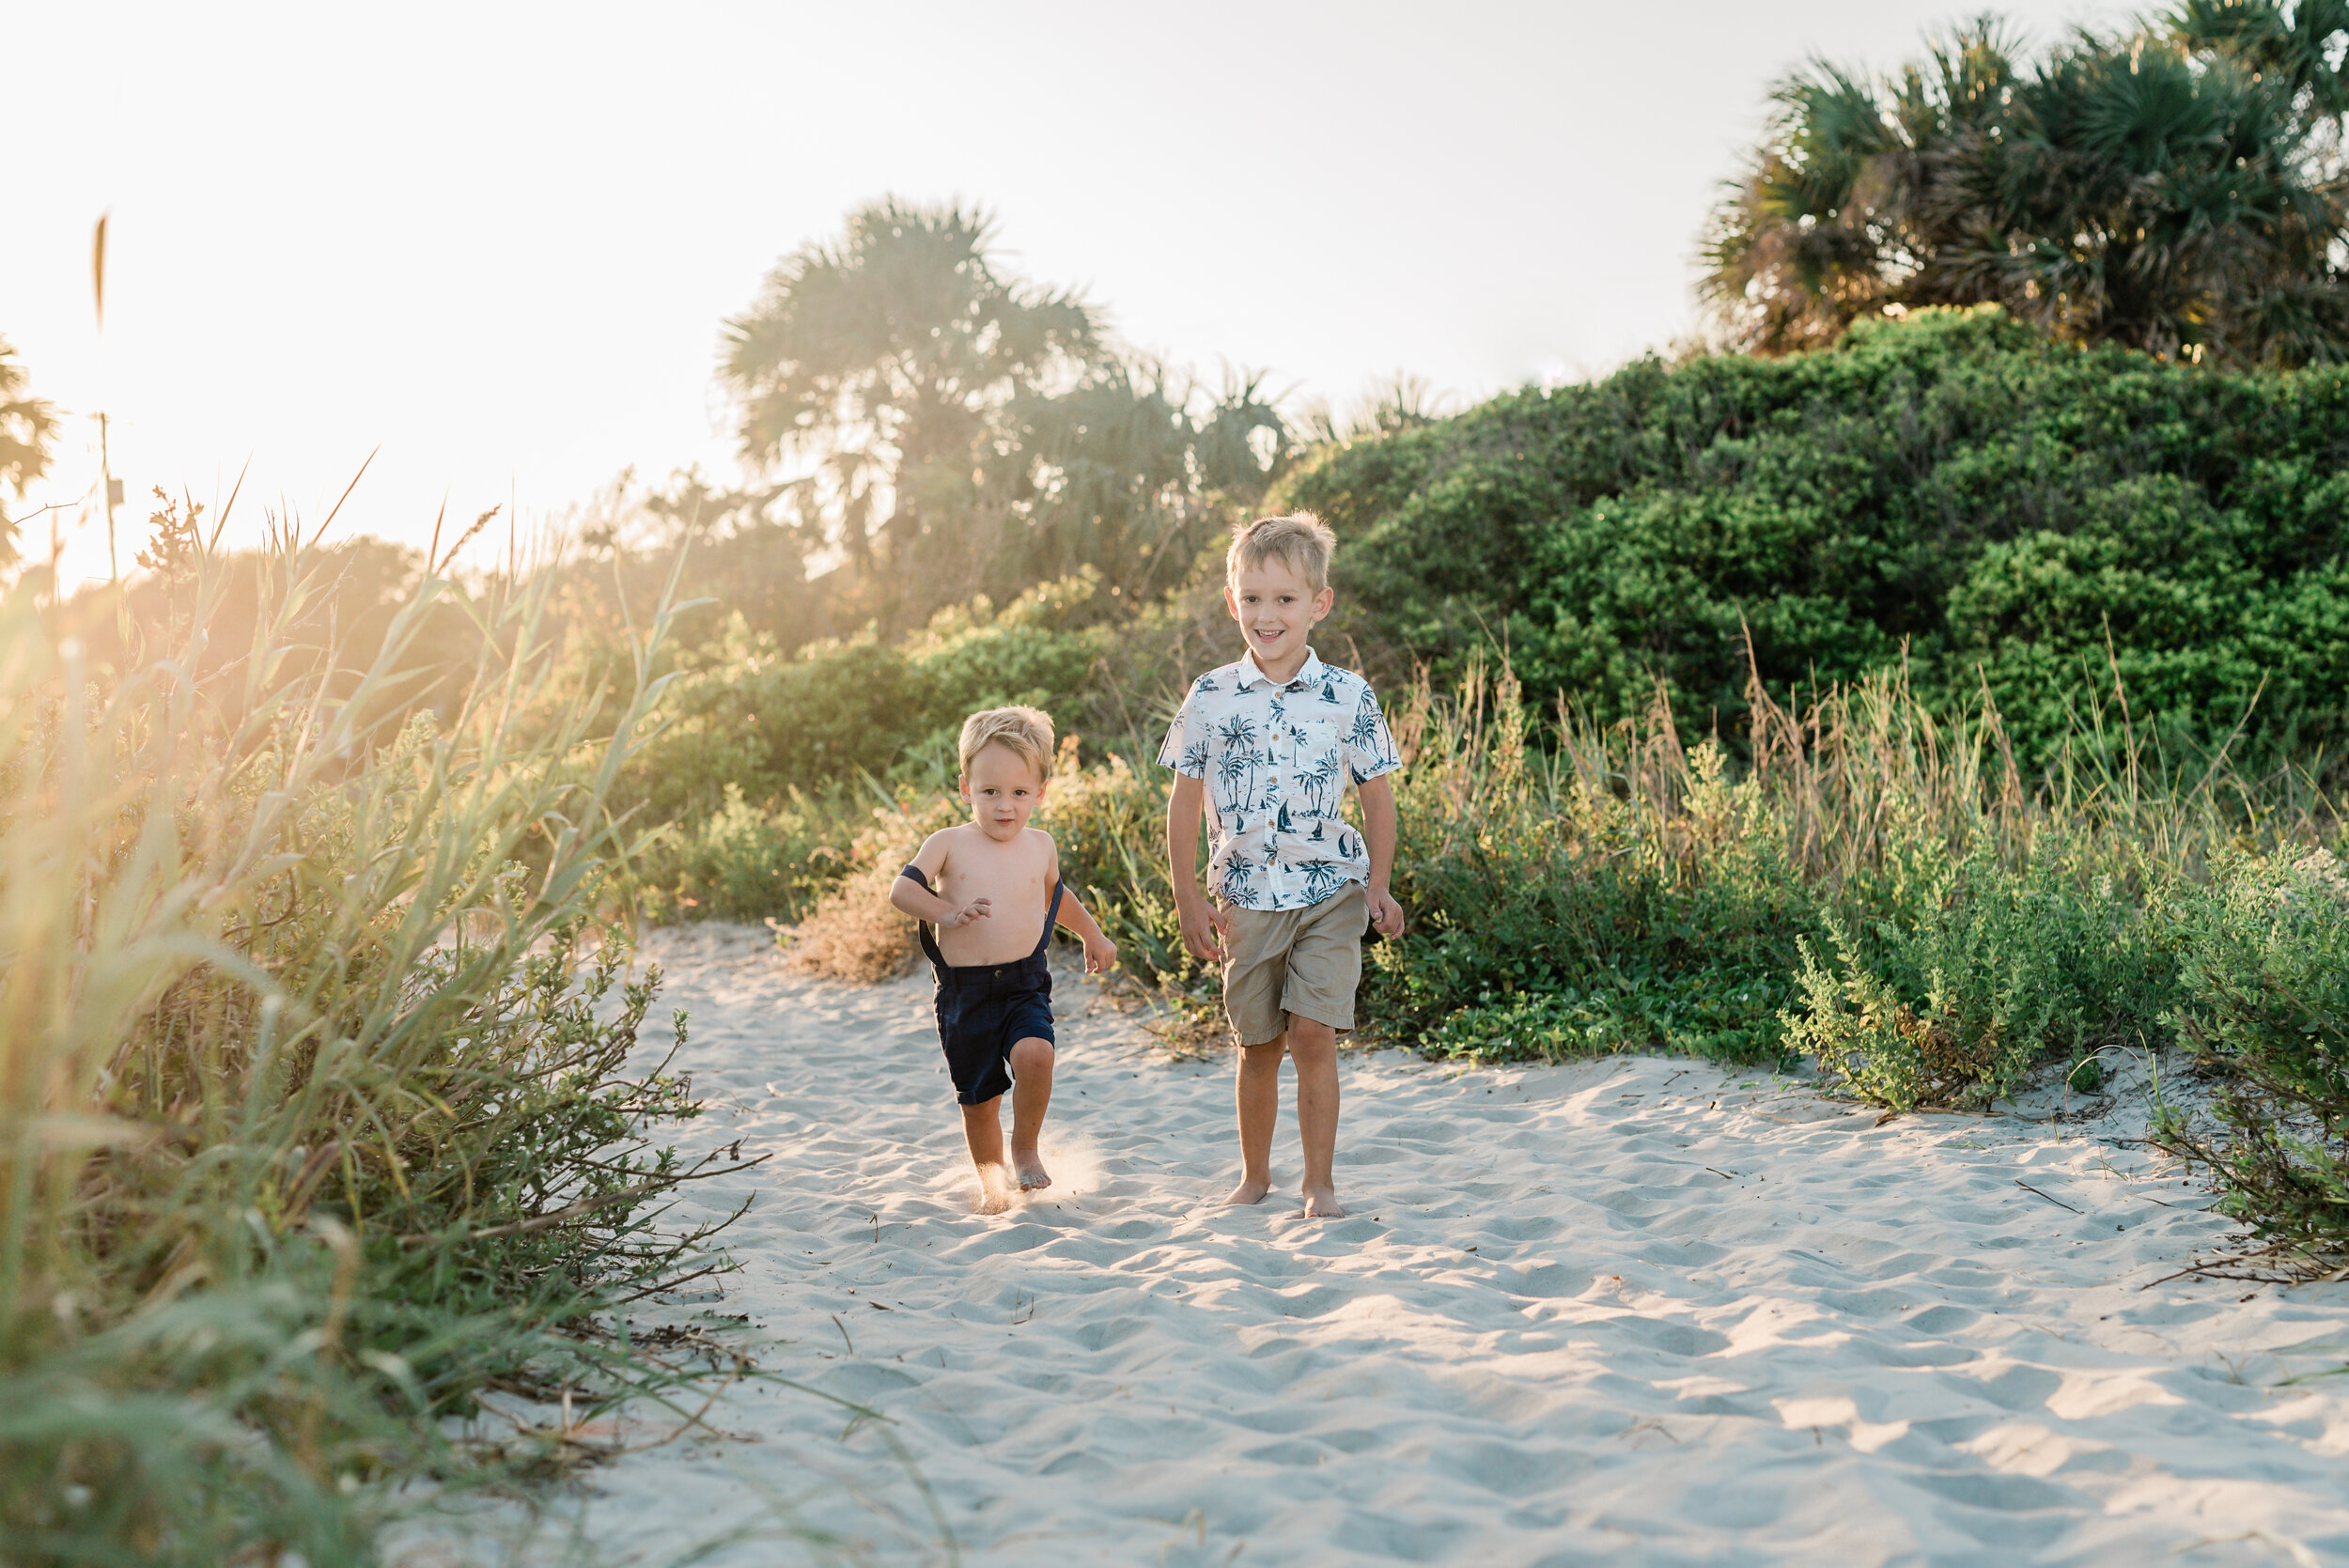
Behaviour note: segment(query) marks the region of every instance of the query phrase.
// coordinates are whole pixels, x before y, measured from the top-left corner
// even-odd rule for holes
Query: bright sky
[[[30,504],[95,495],[97,410],[109,410],[127,566],[153,484],[211,499],[252,464],[232,540],[255,535],[266,505],[319,519],[372,448],[381,451],[345,514],[348,525],[421,544],[444,497],[453,519],[513,499],[526,519],[563,508],[631,464],[655,477],[692,461],[732,474],[726,411],[712,383],[721,318],[746,307],[773,261],[880,194],[979,202],[997,214],[1003,260],[1036,281],[1081,286],[1128,340],[1215,379],[1227,362],[1345,406],[1375,377],[1408,370],[1460,396],[1601,371],[1693,328],[1692,252],[1704,213],[1759,128],[1768,83],[1811,53],[1887,68],[1968,5],[1940,0],[1683,0],[1676,4],[1197,0],[1179,8],[1090,4],[242,5],[52,3],[10,12],[12,142],[0,318],[35,386],[71,416],[56,471]],[[2120,10],[2077,0],[2016,0],[2004,8],[2036,39]],[[70,569],[104,575],[103,525],[66,510]],[[112,210],[105,334],[91,315],[90,229]],[[45,553],[47,519],[24,541]]]

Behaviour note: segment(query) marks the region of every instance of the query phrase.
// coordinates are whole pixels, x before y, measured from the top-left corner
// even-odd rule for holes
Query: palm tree
[[[1319,756],[1304,778],[1308,793],[1308,807],[1318,816],[1327,816],[1334,807],[1330,794],[1337,779],[1342,760],[1334,751]]]
[[[1224,802],[1227,813],[1235,815],[1253,807],[1252,787],[1244,797],[1237,787],[1249,779],[1252,769],[1253,752],[1231,748],[1223,753],[1217,765],[1219,782],[1225,787]]]
[[[1074,388],[1024,395],[1011,409],[1014,439],[1002,455],[1003,489],[1020,497],[1015,568],[1032,578],[1053,579],[1091,564],[1125,594],[1143,597],[1178,584],[1208,536],[1220,529],[1229,506],[1252,509],[1299,448],[1256,377],[1236,377],[1212,395],[1151,360],[1104,357]]]
[[[740,403],[739,442],[746,460],[762,470],[793,458],[816,458],[841,550],[860,571],[872,566],[877,538],[902,555],[919,536],[926,517],[973,504],[985,452],[1013,401],[1066,380],[1098,355],[1100,330],[1096,311],[1073,293],[1034,288],[1000,275],[987,254],[992,225],[984,213],[957,205],[926,208],[891,198],[851,214],[843,241],[803,246],[776,267],[751,310],[727,322],[723,379]]]
[[[1745,348],[1777,353],[1831,342],[1854,319],[1921,305],[1992,303],[2067,341],[2117,342],[2165,356],[2293,365],[2349,357],[2349,283],[2336,260],[2349,236],[2349,188],[2341,155],[2344,87],[2336,65],[2349,39],[2349,0],[2187,0],[2179,11],[2128,38],[2080,32],[2026,71],[2015,39],[1989,18],[1962,28],[1888,81],[1816,63],[1777,88],[1766,140],[1716,214],[1704,244],[1705,290]]]
[[[802,247],[777,266],[752,309],[728,322],[722,379],[739,404],[741,453],[761,472],[787,465],[790,500],[834,544],[860,581],[886,555],[897,584],[919,578],[900,613],[984,593],[1005,601],[1037,582],[1097,567],[1125,608],[1174,586],[1230,512],[1252,507],[1300,448],[1258,378],[1231,378],[1218,394],[1108,344],[1096,310],[1074,292],[1039,288],[1005,274],[989,256],[990,220],[960,206],[923,207],[890,199],[852,214],[842,241]]]

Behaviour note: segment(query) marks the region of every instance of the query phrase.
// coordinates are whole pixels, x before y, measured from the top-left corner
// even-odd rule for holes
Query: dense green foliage
[[[2339,260],[2349,231],[2349,175],[2341,157],[2349,4],[2335,0],[2186,0],[2173,11],[2112,36],[2078,31],[2027,65],[2012,35],[1989,18],[1964,26],[1890,79],[1815,63],[1778,87],[1766,137],[1716,215],[1705,243],[1709,291],[1741,347],[1772,353],[1829,344],[1852,322],[1921,306],[1996,303],[2065,342],[2123,344],[2165,356],[2237,365],[2337,363],[2349,356],[2349,285]]]
[[[1973,705],[1986,685],[2027,767],[2047,757],[2081,691],[2122,682],[2135,716],[2170,737],[2211,742],[2243,722],[2262,747],[2302,754],[2349,739],[2349,372],[2231,375],[2055,344],[1988,309],[1862,325],[1834,349],[1780,360],[1703,357],[1676,366],[1645,360],[1593,385],[1510,393],[1453,420],[1337,449],[1287,482],[1285,498],[1319,510],[1340,532],[1340,627],[1392,675],[1421,660],[1450,670],[1486,642],[1504,642],[1531,694],[1563,697],[1605,722],[1642,710],[1659,682],[1683,726],[1737,736],[1745,722],[1748,645],[1766,689],[1780,696],[1906,661],[1914,690],[1942,712]]]

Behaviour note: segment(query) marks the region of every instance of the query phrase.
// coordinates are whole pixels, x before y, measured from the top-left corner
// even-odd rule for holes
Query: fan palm
[[[1098,353],[1100,328],[1094,309],[1073,294],[1025,287],[1000,276],[986,254],[992,225],[984,214],[959,206],[922,207],[891,198],[850,215],[843,242],[807,245],[778,265],[751,310],[727,323],[723,378],[741,405],[739,442],[745,458],[761,469],[793,458],[813,458],[832,489],[837,543],[852,564],[869,567],[879,537],[901,553],[919,534],[924,516],[969,503],[979,481],[978,459],[1012,399],[1070,380]],[[884,473],[879,506],[870,485]]]
[[[777,267],[752,310],[728,323],[723,378],[740,406],[740,449],[754,467],[792,469],[777,488],[867,584],[879,559],[891,561],[889,608],[901,621],[981,592],[1006,600],[1034,583],[1094,567],[1127,605],[1174,584],[1229,505],[1252,505],[1297,449],[1288,427],[1256,380],[1240,378],[1210,396],[1155,364],[1112,349],[1093,308],[1073,293],[1034,287],[1003,274],[989,256],[989,221],[959,207],[916,207],[891,199],[851,215],[844,241],[804,247]]]
[[[1152,361],[1109,358],[1070,390],[1019,398],[1013,409],[1014,437],[1002,455],[1008,484],[995,488],[1021,497],[1025,536],[1009,567],[1025,576],[1059,577],[1090,563],[1128,594],[1147,595],[1178,580],[1216,525],[1226,499],[1251,504],[1262,496],[1294,444],[1283,420],[1254,379],[1236,379],[1218,395],[1206,395]]]
[[[2349,357],[2349,301],[2337,257],[2349,228],[2349,190],[2341,163],[2341,51],[2349,45],[2349,0],[2191,0],[2178,12],[2124,39],[2079,33],[2026,72],[2015,39],[1988,18],[1960,29],[1893,80],[1878,81],[1816,63],[1778,88],[1768,134],[1744,179],[1717,210],[1704,248],[1705,289],[1748,348],[1775,353],[1829,342],[1854,319],[1914,305],[1994,303],[2069,341],[2117,342],[2163,355],[2296,365]]]

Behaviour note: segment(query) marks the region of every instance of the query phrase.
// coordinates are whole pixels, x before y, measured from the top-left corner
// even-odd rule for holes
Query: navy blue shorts
[[[1003,965],[961,967],[941,977],[936,995],[936,1011],[941,1045],[959,1104],[979,1105],[995,1099],[1013,1086],[1008,1054],[1018,1042],[1031,1037],[1055,1043],[1049,974],[1041,961],[1020,961]]]
[[[1014,1085],[1008,1057],[1014,1045],[1030,1037],[1056,1044],[1050,1005],[1050,979],[1047,954],[1065,889],[1055,883],[1036,947],[1025,958],[993,965],[948,966],[926,922],[918,924],[921,944],[937,975],[936,1012],[942,1048],[959,1103],[980,1106],[995,1099]],[[927,874],[910,862],[900,874],[927,891],[931,885]]]

